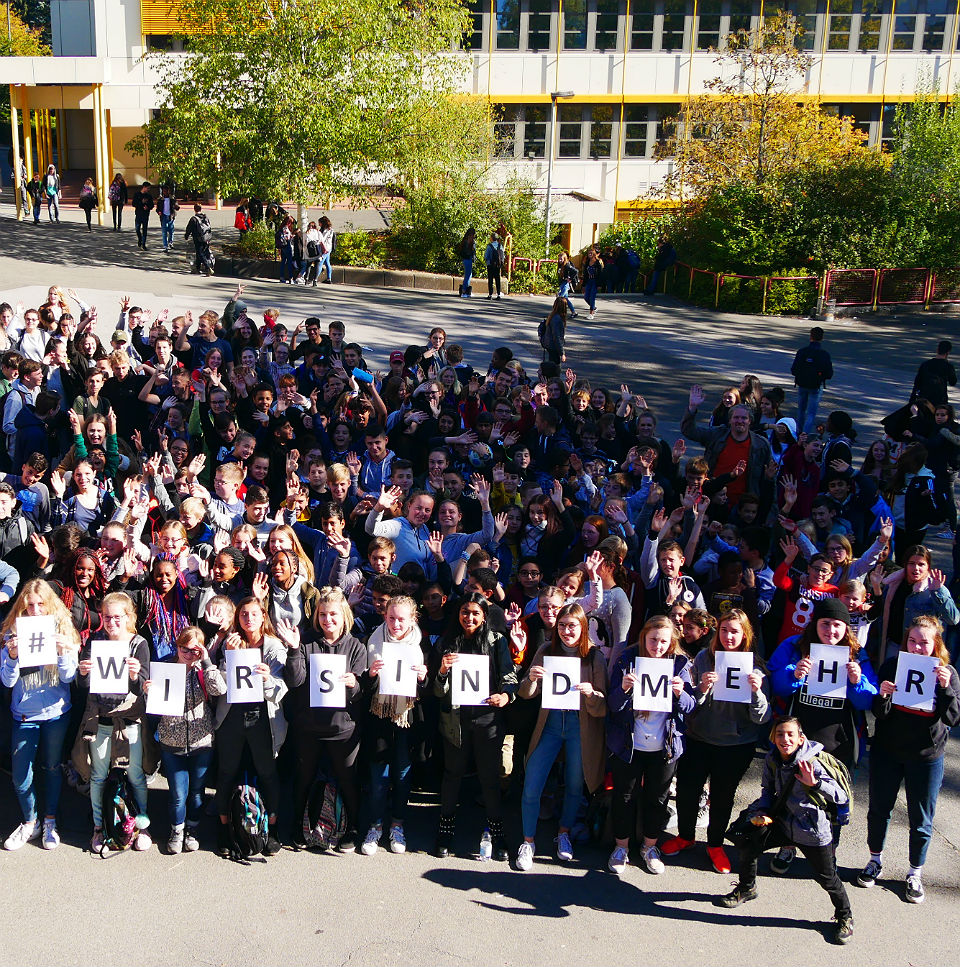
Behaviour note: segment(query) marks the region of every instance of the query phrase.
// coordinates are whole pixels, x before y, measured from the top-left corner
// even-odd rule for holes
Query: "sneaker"
[[[41,834],[41,828],[39,822],[35,821],[31,823],[22,823],[8,836],[4,843],[4,849],[11,851],[19,849],[27,843],[35,840],[39,838]]]
[[[595,317],[595,312],[591,311],[588,315],[588,320],[593,320]]]
[[[403,828],[399,826],[394,825],[390,827],[389,836],[389,847],[392,853],[401,854],[406,853],[406,843]]]
[[[918,904],[922,903],[925,899],[925,895],[920,875],[907,875],[905,889],[905,898],[907,902]]]
[[[91,851],[98,854],[101,852],[104,845],[104,836],[101,828],[95,828],[90,845]]]
[[[654,845],[641,850],[641,857],[648,872],[654,875],[662,874],[665,870],[665,866],[662,861],[658,848]]]
[[[557,856],[561,861],[568,862],[573,860],[573,851],[569,833],[565,832],[560,832],[556,840],[557,848]]]
[[[787,874],[796,856],[796,849],[792,847],[782,847],[775,856],[770,860],[770,871],[775,874],[781,876]]]
[[[534,859],[534,851],[533,844],[524,841],[521,845],[518,851],[516,862],[517,869],[524,872],[528,871],[532,868]]]
[[[184,845],[185,835],[183,827],[176,827],[171,830],[167,845],[167,850],[169,854],[176,855],[181,853]]]
[[[722,874],[729,874],[732,868],[728,857],[722,846],[718,847],[712,847],[708,846],[707,849],[708,856],[716,872]]]
[[[501,301],[501,296],[499,293],[496,297],[497,302],[498,301]]]
[[[853,917],[849,915],[838,915],[836,918],[836,925],[834,939],[836,943],[842,945],[847,943],[852,939],[854,931],[853,928]]]
[[[60,844],[61,840],[57,831],[55,819],[44,819],[43,823],[42,838],[42,845],[44,849],[49,850],[56,849]]]
[[[857,877],[856,880],[857,885],[863,888],[872,888],[881,876],[883,867],[881,862],[871,859]]]
[[[660,849],[661,855],[672,856],[692,848],[696,845],[696,841],[686,839],[678,835],[665,841]]]
[[[615,847],[608,860],[608,870],[618,876],[623,876],[629,863],[628,849],[618,846]]]
[[[228,825],[218,821],[217,826],[217,844],[216,849],[217,855],[223,858],[229,858],[232,850],[232,839],[230,829]]]
[[[183,852],[191,852],[199,850],[199,843],[195,835],[196,828],[188,825],[184,831],[183,848]]]
[[[755,885],[748,888],[744,888],[738,884],[731,892],[721,897],[716,901],[719,906],[726,908],[734,908],[744,903],[757,898],[759,894]]]
[[[268,833],[268,838],[263,850],[263,855],[267,857],[273,857],[281,851],[282,845],[271,829]]]
[[[341,853],[347,853],[356,851],[357,834],[356,830],[349,830],[340,840],[337,845],[336,850]]]
[[[942,538],[951,540],[955,537],[953,530],[946,526],[940,533],[936,535],[938,538]]]
[[[371,826],[368,831],[360,849],[361,853],[367,856],[371,856],[377,853],[379,846],[379,841],[382,836],[382,828],[379,826]]]
[[[136,851],[148,851],[152,845],[152,839],[146,829],[141,829],[137,834],[133,844],[133,849]]]

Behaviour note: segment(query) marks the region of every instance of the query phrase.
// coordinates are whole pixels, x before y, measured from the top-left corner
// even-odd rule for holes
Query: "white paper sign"
[[[380,656],[385,664],[379,671],[379,694],[386,696],[416,697],[418,681],[416,666],[422,663],[422,659],[415,660],[410,647],[394,642],[384,641]]]
[[[674,676],[674,660],[669,658],[656,659],[647,657],[638,657],[634,664],[633,673],[637,680],[633,688],[633,706],[636,711],[671,712],[673,705],[672,680]]]
[[[148,714],[175,716],[183,716],[185,709],[186,673],[187,665],[171,662],[152,662],[150,668],[150,687],[147,694],[146,710]]]
[[[90,655],[92,664],[89,678],[90,682],[90,693],[98,694],[124,695],[128,693],[130,680],[126,660],[129,655],[129,642],[92,641]]]
[[[311,654],[309,674],[310,692],[310,707],[346,708],[346,687],[341,678],[346,674],[346,654]]]
[[[753,670],[753,652],[731,652],[717,650],[715,657],[715,669],[719,677],[713,688],[713,699],[741,703],[751,702],[752,691],[748,677]]]
[[[458,661],[453,664],[450,671],[451,681],[451,701],[453,706],[482,706],[490,695],[489,674],[489,657],[482,655],[459,654]]]
[[[842,699],[846,697],[848,675],[846,666],[850,659],[850,651],[846,646],[811,643],[810,654],[812,665],[806,684],[808,695],[835,699]]]
[[[21,668],[36,667],[46,665],[53,665],[57,663],[57,648],[55,639],[56,629],[56,619],[51,616],[29,616],[16,618],[16,630],[18,654],[18,662]]]
[[[581,678],[581,663],[578,657],[544,656],[545,673],[541,683],[542,697],[541,708],[579,711],[581,704],[580,693],[577,689]]]
[[[935,670],[941,663],[937,657],[912,654],[908,652],[899,652],[893,701],[898,706],[932,712],[934,705],[936,678]]]
[[[258,703],[264,700],[263,678],[254,670],[255,666],[262,663],[263,659],[260,649],[250,648],[226,649],[227,702],[231,704]]]

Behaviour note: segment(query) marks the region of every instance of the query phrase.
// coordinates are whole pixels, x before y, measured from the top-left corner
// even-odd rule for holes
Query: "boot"
[[[435,855],[440,858],[444,858],[448,857],[453,844],[455,827],[455,817],[445,817],[441,816],[436,840]]]
[[[229,858],[232,850],[232,845],[230,831],[227,824],[218,821],[217,828],[217,853],[220,857]]]
[[[492,858],[497,861],[504,862],[508,861],[509,857],[502,821],[490,821],[488,824],[491,834],[493,851]]]

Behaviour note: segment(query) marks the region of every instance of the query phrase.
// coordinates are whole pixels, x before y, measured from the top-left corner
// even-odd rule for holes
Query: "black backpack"
[[[267,811],[255,787],[245,783],[236,786],[230,801],[228,813],[228,825],[231,840],[230,858],[238,862],[246,863],[250,857],[261,854],[266,847],[269,832]]]
[[[545,342],[547,331],[547,324],[548,320],[545,317],[538,325],[538,336],[539,342],[542,347],[546,348],[546,342]]]
[[[136,820],[138,813],[138,809],[129,787],[125,770],[120,768],[112,768],[102,788],[101,815],[103,842],[100,852],[101,857],[129,849],[133,844],[137,834]]]
[[[810,389],[817,388],[822,381],[821,376],[821,369],[818,362],[819,350],[811,346],[803,350],[796,360],[793,374],[798,387]]]
[[[209,219],[202,213],[197,216],[198,220],[198,228],[200,237],[203,243],[209,245],[212,239],[212,230]]]

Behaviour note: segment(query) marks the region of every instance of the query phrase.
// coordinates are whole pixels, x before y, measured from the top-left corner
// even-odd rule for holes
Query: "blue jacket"
[[[48,721],[57,719],[71,710],[70,684],[76,676],[78,668],[76,652],[71,652],[57,657],[58,682],[52,683],[48,682],[45,668],[29,668],[23,674],[18,661],[10,657],[5,646],[0,659],[0,680],[4,686],[12,689],[11,712],[17,721]]]
[[[771,678],[774,694],[789,700],[806,685],[806,676],[798,680],[795,675],[796,666],[802,657],[797,645],[800,636],[796,635],[785,639],[775,651],[768,662],[768,672]],[[862,712],[870,708],[879,689],[877,679],[865,649],[861,648],[856,658],[861,667],[861,676],[857,685],[847,681],[846,699],[855,710]]]
[[[624,675],[630,671],[639,653],[639,647],[635,644],[621,653],[612,671],[608,700],[607,745],[610,751],[626,762],[630,762],[633,754],[634,714],[632,693],[624,692],[622,685]],[[674,697],[672,710],[668,718],[665,740],[665,754],[668,762],[675,762],[684,750],[684,728],[686,716],[695,708],[695,700],[692,693],[693,688],[689,674],[689,658],[679,654],[674,657],[674,676],[679,676],[684,681],[684,687],[679,696]]]

